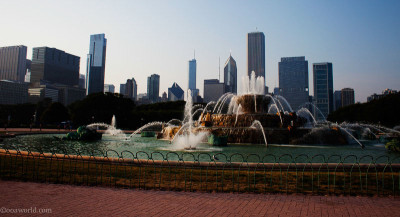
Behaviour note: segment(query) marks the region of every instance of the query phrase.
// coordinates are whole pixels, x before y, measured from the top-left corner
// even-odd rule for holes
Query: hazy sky
[[[176,0],[144,1],[88,1],[80,0],[56,1],[30,0],[26,1],[12,0],[0,0],[0,46],[24,45],[28,46],[28,59],[31,59],[33,47],[47,46],[56,48],[81,57],[80,74],[86,74],[86,56],[89,50],[90,34],[105,33],[108,42],[107,51],[105,83],[114,84],[118,92],[120,83],[125,83],[128,78],[134,77],[138,83],[138,93],[146,93],[147,77],[155,73],[160,75],[160,96],[175,81],[185,90],[188,84],[188,61],[193,58],[193,50],[196,49],[197,69],[197,85],[202,96],[204,79],[218,78],[218,57],[221,57],[221,71],[230,51],[237,62],[238,68],[238,90],[241,90],[241,77],[247,73],[246,46],[246,34],[257,29],[265,33],[266,45],[266,82],[271,90],[278,85],[278,63],[281,57],[305,56],[309,63],[309,74],[310,94],[313,95],[312,62],[333,62],[334,90],[349,87],[355,88],[356,101],[366,102],[366,97],[374,93],[379,93],[386,88],[400,90],[400,1],[335,0],[259,1],[215,1]]]

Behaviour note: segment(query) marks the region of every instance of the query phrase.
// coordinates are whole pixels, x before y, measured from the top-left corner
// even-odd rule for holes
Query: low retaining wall
[[[89,156],[43,153],[24,151],[0,149],[0,178],[42,182],[95,186],[106,186],[130,188],[213,192],[243,192],[266,193],[298,193],[321,194],[370,195],[396,195],[400,193],[400,164],[395,164],[390,161],[386,163],[379,163],[371,157],[370,163],[361,163],[355,158],[355,163],[278,163],[220,162],[214,160],[206,162],[200,161],[185,161],[181,159],[177,161],[168,160],[138,159],[132,154],[132,158],[100,156]]]

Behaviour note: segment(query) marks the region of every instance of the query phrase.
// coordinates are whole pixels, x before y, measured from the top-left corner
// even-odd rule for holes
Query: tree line
[[[392,127],[400,125],[400,92],[395,94],[390,94],[383,97],[382,98],[365,103],[358,103],[348,106],[340,108],[328,115],[328,120],[334,122],[362,122],[374,124],[378,124],[383,125],[388,127]]]
[[[36,104],[0,105],[0,123],[12,127],[30,127],[31,125],[52,128],[62,127],[66,125],[70,125],[74,128],[92,123],[105,123],[110,124],[113,115],[115,115],[117,122],[117,127],[121,129],[136,129],[149,122],[156,121],[168,121],[172,119],[182,119],[185,105],[185,101],[167,102],[136,106],[132,100],[119,94],[105,93],[96,93],[88,96],[84,99],[73,103],[66,107],[63,104],[46,99]]]

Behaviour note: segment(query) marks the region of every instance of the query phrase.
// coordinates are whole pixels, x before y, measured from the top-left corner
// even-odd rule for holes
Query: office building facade
[[[279,73],[279,95],[283,96],[288,102],[291,106],[294,111],[309,101],[309,90],[308,67],[308,61],[306,61],[304,56],[300,57],[285,57],[281,58],[281,62],[278,63]]]
[[[7,80],[20,82],[24,82],[25,78],[27,63],[27,58],[26,60],[27,54],[27,47],[22,45],[18,46],[0,47],[0,80]]]
[[[0,105],[5,104],[20,104],[27,103],[28,101],[28,83],[5,80],[0,80]]]
[[[53,86],[51,85],[45,84],[37,87],[29,88],[28,91],[28,101],[31,103],[36,103],[46,98],[50,98],[52,102],[59,102],[59,90]]]
[[[157,102],[159,97],[160,75],[154,74],[149,77],[148,76],[147,83],[147,96],[149,100],[153,103]]]
[[[192,90],[196,89],[196,74],[197,64],[196,59],[193,59],[189,61],[189,66],[188,73],[189,71],[188,82],[188,89]]]
[[[115,86],[112,84],[104,84],[104,93],[109,92],[110,93],[114,93],[115,91]]]
[[[260,76],[265,78],[265,38],[264,33],[260,32],[251,32],[253,33],[248,33],[247,38],[247,60],[248,76],[251,76],[252,71],[254,71],[257,78],[258,77]]]
[[[175,101],[184,100],[184,92],[180,86],[176,83],[174,82],[172,86],[169,88],[168,89],[168,101]]]
[[[43,47],[37,47],[33,48],[32,57],[31,70],[31,74],[30,79],[31,87],[39,87],[43,83],[53,83],[72,86],[79,85],[79,77],[80,57],[67,53],[61,50],[55,48]]]
[[[313,63],[313,72],[314,94],[314,104],[320,111],[314,110],[314,117],[318,120],[322,120],[327,117],[329,113],[333,111],[334,104],[333,95],[333,74],[332,63]]]
[[[341,92],[340,90],[336,90],[335,92],[334,90],[334,111],[335,111],[342,107],[342,99]]]
[[[120,84],[120,92],[119,93],[123,95],[125,95],[126,83],[124,84]]]
[[[136,81],[133,77],[132,79],[133,89],[133,93],[132,97],[133,95],[133,100],[136,101],[137,99],[137,93],[138,95],[137,90],[138,86]]]
[[[107,39],[105,38],[105,34],[90,35],[90,42],[89,53],[87,56],[87,62],[86,85],[86,89],[87,95],[94,93],[103,92],[104,88],[105,68],[106,57],[106,53]]]
[[[81,74],[79,74],[79,88],[84,89],[85,89],[85,75]]]
[[[199,93],[199,91],[196,87],[196,82],[197,64],[196,59],[193,59],[189,61],[189,66],[188,73],[189,71],[188,82],[188,93],[187,97],[192,97],[192,102],[197,102],[197,97]]]
[[[350,88],[343,88],[341,91],[341,101],[342,107],[350,105],[353,105],[355,102],[355,96],[354,89]]]
[[[236,94],[237,94],[237,67],[236,62],[231,55],[230,56],[226,62],[224,68],[224,78],[225,90],[226,92],[230,92]]]
[[[219,98],[226,92],[225,89],[225,85],[224,83],[220,83],[218,79],[206,79],[208,80],[204,80],[204,97],[203,102],[207,103],[213,101],[217,102]]]
[[[131,79],[127,79],[127,81],[124,87],[125,92],[124,94],[126,97],[131,99],[135,101],[137,100],[137,84],[135,79],[133,78]]]

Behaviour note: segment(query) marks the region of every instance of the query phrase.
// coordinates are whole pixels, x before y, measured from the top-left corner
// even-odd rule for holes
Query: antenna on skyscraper
[[[195,58],[195,48],[194,50],[194,60]]]

